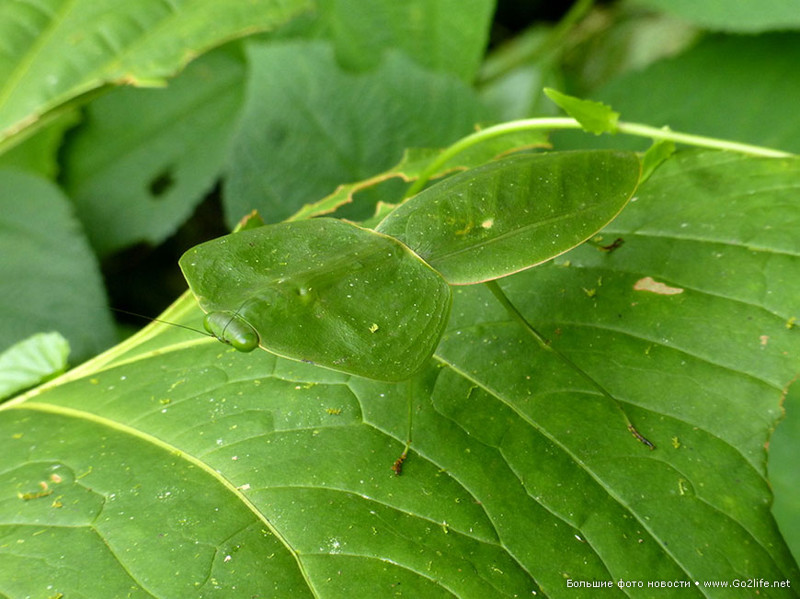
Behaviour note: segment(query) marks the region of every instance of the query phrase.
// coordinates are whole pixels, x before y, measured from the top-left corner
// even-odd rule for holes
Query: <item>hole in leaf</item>
[[[148,185],[149,192],[153,198],[159,199],[173,187],[175,183],[172,173],[172,167],[168,167],[153,178]]]

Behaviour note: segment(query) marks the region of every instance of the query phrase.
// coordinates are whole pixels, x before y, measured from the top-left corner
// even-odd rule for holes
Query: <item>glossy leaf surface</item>
[[[546,261],[574,247],[598,231],[620,212],[635,190],[639,180],[640,164],[636,154],[625,152],[589,151],[512,156],[454,176],[418,194],[393,212],[377,226],[377,230],[400,239],[436,269],[452,284],[469,284],[502,277]]]
[[[180,260],[181,267],[201,307],[210,314],[225,311],[247,323],[259,333],[261,347],[277,354],[380,380],[401,380],[413,374],[434,351],[446,323],[450,302],[450,292],[446,282],[419,258],[394,239],[335,219],[317,219],[262,227],[233,234],[192,248]]]
[[[715,153],[689,153],[673,156],[644,183],[633,201],[603,234],[626,242],[611,253],[586,244],[552,262],[500,281],[508,296],[552,342],[624,402],[634,422],[658,447],[652,452],[631,438],[615,408],[575,373],[537,347],[482,286],[457,287],[449,325],[432,361],[408,382],[393,384],[371,381],[260,352],[245,354],[192,332],[157,323],[114,350],[38,390],[0,406],[0,578],[5,596],[165,597],[393,597],[481,599],[500,597],[672,597],[728,599],[735,593],[705,583],[737,579],[790,580],[790,588],[761,588],[759,598],[796,597],[800,573],[770,514],[772,492],[766,477],[766,443],[779,417],[784,391],[800,369],[800,335],[785,325],[797,313],[800,279],[800,241],[798,237],[800,166],[797,160],[757,160]],[[203,315],[189,296],[161,317],[200,329]],[[390,470],[407,440],[407,396],[412,396],[414,421],[411,450],[400,478]],[[568,581],[642,581],[642,587],[568,588]],[[647,586],[660,580],[686,583],[680,590]],[[647,278],[681,292],[665,296]]]

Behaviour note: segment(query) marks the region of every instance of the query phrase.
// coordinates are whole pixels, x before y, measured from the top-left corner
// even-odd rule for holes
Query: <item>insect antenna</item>
[[[196,328],[185,325],[172,322],[126,310],[108,306],[112,311],[147,320],[153,322],[157,322],[181,328],[195,332],[208,337],[214,337],[214,335]]]
[[[235,318],[237,318],[246,305],[251,301],[251,297],[243,301],[240,305],[232,314],[230,320],[226,324],[222,331],[223,338],[226,332],[228,328]],[[223,339],[219,339],[225,343],[230,343]]]

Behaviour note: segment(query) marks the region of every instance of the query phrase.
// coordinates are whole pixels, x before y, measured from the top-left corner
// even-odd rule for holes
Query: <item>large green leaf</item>
[[[576,246],[594,234],[618,214],[631,197],[639,181],[640,165],[638,157],[630,152],[588,151],[513,156],[454,176],[420,193],[387,216],[378,226],[377,230],[400,239],[436,269],[452,284],[469,284],[498,278],[541,263]]]
[[[226,333],[246,335],[254,329],[262,347],[277,354],[376,379],[393,381],[407,379],[431,356],[441,336],[450,309],[450,291],[446,282],[414,253],[394,239],[335,219],[317,219],[267,226],[236,233],[194,247],[183,255],[179,264],[202,308],[210,315],[206,326],[223,340]]]
[[[173,232],[191,213],[219,176],[228,151],[244,93],[244,61],[235,45],[211,53],[194,62],[165,89],[117,89],[88,105],[86,124],[77,130],[64,150],[64,186],[75,203],[78,214],[96,251],[105,254],[140,241],[157,244]]]
[[[0,144],[33,125],[46,114],[80,95],[108,84],[127,84],[144,85],[161,84],[198,54],[227,40],[257,31],[273,28],[309,7],[309,0],[229,0],[223,3],[212,0],[184,0],[180,2],[164,2],[160,0],[132,0],[122,3],[111,0],[46,0],[37,3],[6,1],[0,2],[0,37],[4,42],[0,59]]]
[[[325,597],[522,597],[692,597],[744,597],[749,590],[712,587],[705,583],[756,580],[791,582],[790,588],[759,588],[759,597],[796,597],[800,574],[770,515],[764,444],[779,414],[782,391],[799,371],[800,334],[786,326],[800,295],[800,241],[797,234],[800,161],[756,159],[707,153],[679,155],[660,167],[605,234],[624,238],[624,244],[611,252],[584,245],[553,262],[501,281],[510,298],[557,346],[622,400],[636,424],[658,447],[652,452],[631,438],[615,406],[526,335],[481,286],[458,287],[448,330],[431,363],[407,383],[372,382],[259,352],[244,354],[191,332],[158,324],[101,358],[4,406],[0,414],[0,580],[6,596]],[[389,469],[406,442],[407,396],[413,399],[412,451],[399,478]],[[203,316],[186,297],[164,317],[197,327]],[[617,583],[630,585],[602,590],[570,587],[576,581]]]
[[[3,282],[0,286],[0,351],[38,332],[57,331],[67,338],[72,349],[71,360],[73,364],[96,354],[111,345],[115,339],[97,262],[69,202],[55,185],[36,176],[11,170],[0,170],[0,278]]]
[[[443,147],[470,133],[474,124],[484,119],[484,113],[472,90],[452,75],[425,70],[397,52],[390,52],[376,69],[359,75],[345,70],[335,61],[332,46],[317,42],[295,42],[279,44],[249,44],[248,57],[252,71],[241,128],[234,145],[224,189],[227,222],[232,226],[245,214],[256,208],[269,222],[281,221],[303,205],[328,195],[341,183],[365,179],[395,165],[407,147]]]

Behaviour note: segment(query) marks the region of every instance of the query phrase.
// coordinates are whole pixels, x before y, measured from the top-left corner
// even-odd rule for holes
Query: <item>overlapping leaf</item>
[[[59,333],[38,333],[13,345],[0,353],[0,400],[40,384],[49,379],[66,371],[68,363],[69,344]]]
[[[122,4],[110,1],[80,0],[73,2],[48,0],[39,3],[23,2],[3,2],[0,6],[0,39],[5,40],[0,60],[0,145],[34,124],[51,110],[62,109],[71,99],[111,83],[144,85],[161,84],[199,53],[230,39],[252,32],[276,27],[311,6],[306,0],[237,0],[221,3],[210,0],[190,0],[179,3],[166,3],[159,0],[135,0]]]
[[[681,155],[661,166],[605,234],[625,240],[612,252],[585,245],[550,263],[502,281],[511,299],[560,348],[623,401],[636,424],[659,447],[651,452],[631,438],[613,404],[528,338],[480,286],[458,287],[449,329],[429,366],[410,382],[388,385],[258,353],[242,354],[209,339],[159,324],[115,352],[7,405],[0,415],[0,513],[3,592],[9,596],[64,593],[97,596],[97,590],[133,596],[393,596],[399,591],[418,597],[596,596],[597,590],[569,588],[568,581],[628,581],[632,586],[607,588],[607,596],[653,597],[658,592],[648,582],[685,583],[681,597],[729,597],[730,590],[703,586],[707,580],[799,580],[800,574],[770,516],[764,444],[778,416],[782,391],[799,370],[800,337],[785,324],[795,313],[800,267],[796,200],[800,170],[796,160],[759,160],[709,153]],[[399,478],[388,468],[404,447],[408,395],[413,401],[412,451]],[[183,299],[181,323],[197,325],[202,314]],[[797,596],[791,588],[760,588],[762,597]]]
[[[236,46],[214,51],[193,63],[165,89],[118,89],[95,101],[87,109],[86,123],[73,134],[64,150],[64,187],[74,202],[94,248],[103,255],[138,242],[159,243],[184,222],[218,178],[226,157],[244,92],[244,59]]]

